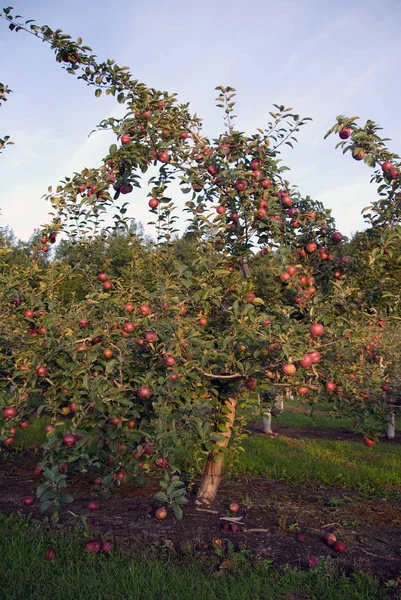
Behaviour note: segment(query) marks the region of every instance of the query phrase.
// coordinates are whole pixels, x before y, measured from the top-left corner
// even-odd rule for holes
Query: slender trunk
[[[271,416],[271,412],[269,409],[263,417],[263,432],[266,434],[272,434],[273,432],[271,428],[272,417]]]
[[[389,439],[394,439],[395,437],[395,411],[391,411],[387,425],[386,433],[386,437]]]
[[[217,494],[218,488],[223,477],[223,468],[225,455],[224,450],[220,452],[216,450],[209,453],[205,466],[197,496],[196,502],[198,505],[211,506]],[[237,398],[231,397],[224,403],[227,409],[226,418],[226,425],[227,431],[221,434],[225,439],[216,444],[223,449],[227,447],[232,434],[232,429],[235,418],[237,402]]]

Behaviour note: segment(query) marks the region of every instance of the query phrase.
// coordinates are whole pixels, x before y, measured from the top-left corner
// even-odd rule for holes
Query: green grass
[[[89,555],[84,549],[85,540],[83,534],[76,530],[68,534],[43,529],[38,523],[24,521],[18,517],[0,518],[0,554],[2,558],[2,567],[0,571],[0,596],[2,600],[104,600],[108,598],[116,600],[270,600],[301,598],[312,600],[336,600],[341,597],[351,600],[378,600],[390,597],[375,579],[360,574],[346,578],[324,564],[311,571],[288,570],[281,574],[276,573],[266,564],[239,563],[231,569],[215,576],[218,570],[217,557],[185,556],[179,560],[170,553],[157,551],[133,555],[126,552],[114,552],[110,555]],[[54,547],[58,555],[57,561],[50,563],[44,558],[47,547]]]
[[[401,445],[378,444],[373,448],[367,448],[362,442],[331,441],[320,439],[297,439],[282,437],[271,439],[258,436],[249,436],[244,443],[245,452],[241,453],[239,459],[239,472],[245,474],[297,484],[301,483],[316,482],[328,485],[340,485],[346,488],[357,488],[369,492],[382,494],[390,490],[401,490]]]

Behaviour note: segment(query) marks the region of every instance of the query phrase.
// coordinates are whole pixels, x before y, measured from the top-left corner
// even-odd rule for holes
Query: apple
[[[225,211],[227,210],[224,206],[220,205],[216,208],[216,212],[221,215],[227,212]]]
[[[119,189],[120,193],[125,195],[132,192],[133,191],[133,187],[132,184],[128,183],[129,184],[122,184]]]
[[[374,447],[376,443],[376,441],[371,439],[367,437],[364,437],[364,444],[369,447]]]
[[[344,553],[346,552],[346,548],[345,544],[339,541],[336,541],[333,545],[333,549],[338,553]]]
[[[234,513],[238,513],[240,509],[240,508],[239,504],[235,502],[231,502],[229,505],[229,508],[230,512]]]
[[[159,207],[160,202],[155,198],[151,198],[148,203],[149,207],[154,210]]]
[[[57,559],[57,553],[55,549],[53,548],[47,548],[45,556],[46,560],[50,561],[50,562]]]
[[[239,528],[238,524],[234,522],[235,523],[231,523],[230,528],[231,526],[231,531],[234,532],[238,532]]]
[[[14,426],[9,429],[9,433],[12,435],[16,435],[17,431],[17,428]]]
[[[94,479],[93,483],[98,486],[102,485],[102,478],[100,477],[98,477]]]
[[[335,244],[339,244],[343,239],[343,237],[341,233],[339,232],[334,232],[331,238],[332,242]]]
[[[249,303],[253,303],[256,297],[256,296],[254,292],[249,292],[246,296],[246,301]]]
[[[252,391],[253,390],[255,389],[257,385],[257,381],[255,379],[251,378],[247,380],[246,380],[244,384],[247,389]]]
[[[113,352],[110,348],[106,348],[103,350],[103,354],[106,359],[111,359],[113,356]]]
[[[180,135],[180,139],[185,140],[189,137],[189,133],[187,132],[182,132]]]
[[[349,128],[345,127],[344,127],[340,130],[339,135],[339,137],[343,140],[347,139],[349,138],[351,134],[351,130]]]
[[[65,434],[63,438],[63,444],[67,447],[71,447],[75,446],[77,439],[76,441],[76,437],[74,434],[68,433],[70,434]]]
[[[205,326],[207,323],[207,319],[205,317],[201,317],[198,322],[201,326]]]
[[[103,284],[103,288],[106,290],[108,290],[112,289],[113,285],[111,281],[105,281]]]
[[[265,178],[260,181],[260,185],[263,189],[267,189],[271,187],[271,183],[270,180]]]
[[[34,497],[29,496],[24,498],[24,505],[28,506],[32,506],[34,502]]]
[[[151,394],[151,391],[149,387],[145,386],[140,386],[142,387],[138,388],[138,396],[143,400],[147,399]]]
[[[326,545],[330,547],[334,545],[334,544],[337,540],[336,536],[332,533],[330,533],[325,536],[324,540],[326,544]]]
[[[131,138],[129,134],[123,134],[121,137],[121,141],[122,145],[126,145],[130,143],[131,142]]]
[[[311,355],[310,356],[313,364],[320,362],[321,357],[320,353],[316,350],[307,354]]]
[[[7,407],[3,409],[3,415],[5,419],[11,419],[15,417],[17,413],[17,409],[14,407]]]
[[[155,462],[156,462],[157,465],[162,468],[166,468],[169,466],[170,462],[168,458],[166,457],[158,457]]]
[[[352,152],[352,156],[355,160],[360,161],[364,159],[365,155],[366,154],[364,149],[358,149],[354,148],[354,149]]]
[[[113,547],[111,543],[106,541],[102,543],[102,551],[107,553],[112,551],[113,549]]]
[[[291,275],[287,272],[285,272],[280,275],[280,279],[282,283],[286,283],[291,277]]]
[[[41,365],[37,367],[36,372],[39,377],[46,377],[48,376],[48,372],[47,368],[43,365]]]
[[[158,160],[163,163],[168,163],[169,161],[169,154],[165,151],[161,152],[160,152],[158,156]]]
[[[305,386],[301,386],[297,388],[297,393],[300,395],[306,395],[308,393],[309,389],[309,388]]]
[[[89,540],[85,545],[85,549],[90,553],[95,553],[95,554],[99,553],[101,549],[101,545],[100,541],[96,540]]]
[[[20,429],[24,430],[28,428],[30,424],[29,420],[25,419],[22,419],[19,423],[18,425]]]
[[[335,391],[336,389],[336,384],[333,382],[329,381],[325,383],[325,387],[326,391],[331,392]]]
[[[24,312],[24,317],[28,319],[33,319],[35,315],[34,316],[34,311],[30,309],[29,309]]]
[[[260,165],[260,161],[256,159],[253,159],[250,164],[250,166],[252,170],[255,170],[259,169]]]
[[[43,468],[42,467],[38,467],[34,469],[33,473],[35,477],[36,477],[40,476],[43,472]]]
[[[237,191],[241,192],[246,190],[248,186],[247,181],[245,180],[239,180],[235,185]]]
[[[319,564],[318,563],[317,559],[313,556],[311,557],[309,557],[307,561],[307,567],[310,569],[315,567]]]
[[[149,305],[141,305],[139,309],[140,313],[145,316],[146,316],[150,315],[152,311]]]
[[[56,430],[56,427],[53,425],[47,424],[49,425],[46,425],[44,429],[46,434],[47,434]]]
[[[312,337],[320,337],[323,335],[324,331],[324,327],[322,324],[318,323],[313,323],[309,328],[309,332]]]
[[[213,176],[217,175],[218,171],[218,167],[212,164],[213,165],[209,165],[207,168],[208,173]]]
[[[107,281],[108,280],[108,276],[107,274],[102,272],[98,276],[98,280],[103,283]]]
[[[15,438],[12,436],[9,437],[2,441],[6,445],[12,445],[14,441]]]
[[[79,327],[82,329],[85,329],[88,325],[89,323],[87,319],[80,319],[79,323]]]
[[[282,365],[282,371],[285,375],[290,376],[296,375],[295,374],[296,372],[296,368],[294,364],[293,363],[290,363]]]
[[[313,361],[310,353],[306,353],[305,355],[304,353],[304,359],[299,360],[298,363],[301,367],[306,368],[310,367]]]
[[[297,267],[293,266],[291,266],[287,269],[287,273],[291,276],[294,276],[297,272]]]
[[[164,507],[160,507],[155,511],[155,515],[156,519],[161,520],[162,520],[166,519],[168,515],[167,511]]]
[[[154,343],[158,340],[158,336],[156,332],[152,331],[148,331],[150,332],[146,332],[145,336],[145,340],[149,343]]]
[[[296,537],[296,540],[300,543],[304,543],[306,540],[306,535],[302,533],[298,533]]]
[[[174,357],[166,355],[163,357],[164,363],[165,361],[166,366],[171,367],[175,366],[176,365],[176,361]]]
[[[390,172],[393,168],[393,164],[389,161],[385,161],[382,165],[382,171],[386,173],[386,172]]]
[[[124,471],[119,471],[115,476],[116,479],[121,483],[123,482],[126,475],[126,472]]]
[[[311,242],[307,244],[305,250],[306,248],[307,253],[311,254],[311,253],[315,252],[317,248],[317,244],[315,242]]]
[[[124,332],[128,333],[132,333],[134,331],[135,327],[133,323],[131,322],[126,322],[125,324],[124,322],[123,328],[122,328]]]
[[[91,501],[90,501],[88,505],[88,509],[91,511],[95,511],[100,510],[100,503],[97,501],[93,500]]]

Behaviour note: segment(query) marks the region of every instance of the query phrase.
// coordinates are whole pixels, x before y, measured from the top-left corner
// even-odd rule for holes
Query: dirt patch
[[[401,515],[401,503],[399,499],[380,498],[365,499],[343,488],[315,485],[295,486],[253,478],[244,478],[223,482],[213,512],[201,512],[196,509],[193,490],[182,521],[177,521],[171,513],[162,523],[147,513],[148,507],[157,508],[152,496],[159,489],[157,478],[149,478],[146,487],[136,487],[133,482],[116,487],[110,500],[101,500],[101,511],[91,514],[87,507],[92,495],[94,473],[72,473],[69,479],[74,502],[63,508],[61,523],[65,526],[75,525],[81,516],[86,516],[96,535],[114,539],[116,546],[129,546],[133,549],[151,545],[177,552],[212,552],[212,540],[218,537],[226,548],[230,541],[236,550],[250,549],[255,560],[261,559],[270,560],[275,568],[280,569],[286,566],[305,568],[309,557],[332,560],[347,572],[358,570],[375,574],[384,579],[394,578],[401,568],[400,539]],[[32,508],[23,506],[23,497],[34,494],[40,478],[32,476],[39,456],[11,454],[0,459],[0,513],[7,514],[21,512],[39,519],[43,517],[36,502]],[[239,501],[241,521],[238,532],[224,531],[222,517],[227,517],[227,506],[232,501]],[[347,547],[347,553],[339,555],[324,544],[324,535],[332,531]],[[303,543],[297,540],[297,531],[307,534]]]

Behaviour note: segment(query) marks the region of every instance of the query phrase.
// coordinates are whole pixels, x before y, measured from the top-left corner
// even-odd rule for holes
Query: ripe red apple
[[[189,137],[189,133],[187,132],[182,132],[180,135],[180,139],[185,140]]]
[[[17,413],[17,409],[14,407],[7,407],[3,409],[3,415],[5,419],[11,419],[15,417]]]
[[[310,569],[315,567],[319,564],[318,563],[317,559],[313,556],[311,557],[309,557],[307,561],[307,567]]]
[[[367,437],[364,437],[364,444],[369,447],[371,447],[375,446],[376,442],[376,441],[371,439]]]
[[[24,505],[28,506],[32,506],[34,502],[34,497],[29,496],[24,498]]]
[[[24,317],[28,319],[33,319],[35,315],[34,316],[34,311],[30,309],[29,309],[24,312]]]
[[[105,281],[103,284],[103,288],[106,290],[108,290],[112,289],[113,285],[111,281]]]
[[[36,372],[39,377],[46,377],[48,376],[48,372],[47,368],[43,365],[41,365],[37,367]]]
[[[85,329],[88,325],[89,323],[87,319],[80,319],[79,323],[79,327],[82,329]]]
[[[310,367],[312,363],[312,358],[310,353],[306,353],[305,355],[304,353],[304,359],[299,360],[298,363],[301,367],[306,368]]]
[[[334,545],[334,544],[337,540],[336,536],[332,533],[330,533],[326,535],[324,539],[326,544],[330,547]]]
[[[335,244],[339,244],[343,239],[343,237],[341,233],[339,232],[334,232],[331,238],[332,242]]]
[[[309,353],[312,360],[312,363],[315,364],[319,362],[321,358],[321,357],[320,353],[316,350],[314,351]]]
[[[282,371],[285,375],[290,376],[296,375],[295,374],[296,372],[296,368],[294,364],[293,363],[290,363],[282,365]]]
[[[325,383],[325,387],[326,391],[331,392],[335,391],[336,389],[336,384],[333,382],[329,381]]]
[[[393,168],[393,164],[389,161],[385,161],[382,165],[382,171],[386,173],[386,172],[390,172]]]
[[[229,508],[230,512],[234,513],[238,513],[240,509],[240,508],[239,504],[235,502],[231,502],[229,505]]]
[[[160,202],[155,198],[151,198],[148,203],[149,207],[154,210],[159,207]]]
[[[231,531],[235,533],[238,532],[239,528],[238,524],[234,522],[230,524],[231,530]]]
[[[152,331],[148,331],[150,332],[146,332],[145,336],[145,340],[149,343],[154,343],[158,340],[158,336],[156,332]]]
[[[105,273],[100,273],[98,276],[98,280],[102,282],[104,282],[108,280],[108,275]]]
[[[155,515],[156,519],[161,520],[162,520],[166,519],[168,515],[167,511],[164,507],[160,507],[155,511]]]
[[[95,485],[100,486],[98,485],[102,485],[102,478],[100,477],[96,477],[98,478],[95,478],[93,482],[94,484]]]
[[[19,423],[18,425],[20,429],[25,430],[25,429],[29,428],[30,423],[29,420],[25,419],[22,419]]]
[[[205,326],[207,323],[207,319],[205,317],[201,317],[199,320],[199,324],[202,326]]]
[[[315,252],[317,248],[317,244],[315,242],[311,242],[307,244],[305,250],[306,248],[307,253],[311,254],[311,253]]]
[[[106,541],[102,543],[102,551],[106,553],[111,552],[113,549],[113,547],[111,543]]]
[[[75,446],[77,439],[76,441],[76,437],[74,434],[68,433],[70,434],[65,434],[63,438],[63,444],[67,447],[71,447]]]
[[[256,297],[256,296],[254,292],[249,292],[246,296],[246,301],[249,303],[253,303]]]
[[[245,180],[238,180],[235,186],[237,190],[237,191],[241,192],[246,190],[248,186],[247,181]]]
[[[247,389],[251,390],[251,391],[256,388],[257,384],[257,382],[255,379],[251,378],[247,380],[246,380],[244,384]]]
[[[91,511],[95,511],[100,510],[100,503],[97,501],[93,500],[91,501],[90,501],[88,505],[88,509]]]
[[[280,275],[280,279],[282,283],[286,283],[291,277],[289,273],[287,272],[285,272]]]
[[[34,469],[33,473],[35,477],[36,477],[40,476],[43,472],[43,468],[42,467],[38,467]]]
[[[221,215],[227,212],[225,211],[227,210],[224,206],[220,205],[216,208],[216,212]]]
[[[287,272],[291,277],[295,275],[297,272],[297,267],[293,266],[289,266],[291,267],[288,267]]]
[[[126,133],[121,136],[121,141],[122,145],[126,145],[130,143],[131,142],[131,138],[129,134]]]
[[[253,159],[250,164],[250,166],[252,170],[256,170],[259,169],[260,165],[260,161],[257,159]]]
[[[323,335],[324,331],[324,327],[323,325],[318,323],[313,323],[309,328],[309,332],[312,337],[320,337]]]
[[[47,434],[56,430],[56,427],[52,425],[48,424],[49,425],[46,425],[44,429],[46,434]]]
[[[306,540],[306,535],[302,533],[298,533],[296,537],[296,540],[300,543],[304,543]]]
[[[349,138],[351,134],[351,130],[348,128],[344,127],[340,130],[339,135],[339,137],[343,140],[347,139]]]
[[[113,351],[109,348],[105,348],[103,351],[104,357],[107,359],[111,359],[113,356]]]
[[[164,363],[165,361],[166,366],[171,367],[175,366],[176,362],[175,358],[171,356],[166,355],[163,357]]]
[[[333,549],[338,553],[344,553],[346,552],[346,548],[345,544],[339,541],[336,541],[333,545]]]
[[[138,395],[140,398],[140,399],[144,400],[150,396],[151,392],[150,388],[147,386],[140,386],[142,387],[138,388]]]
[[[146,316],[150,315],[152,311],[150,307],[151,306],[145,305],[141,305],[139,309],[140,313],[145,316]]]
[[[158,160],[163,163],[165,163],[169,162],[169,155],[167,152],[163,151],[164,152],[160,152],[158,156]]]
[[[309,388],[305,386],[301,386],[297,388],[297,393],[300,395],[306,395],[308,393],[309,389]]]
[[[260,185],[263,189],[267,189],[271,187],[271,183],[270,180],[265,178],[260,181]]]
[[[88,552],[97,554],[98,553],[99,553],[101,549],[101,545],[100,541],[96,540],[90,540],[85,544],[85,548]]]
[[[15,438],[12,436],[9,437],[2,441],[6,445],[12,445],[14,441]]]
[[[50,561],[50,562],[57,559],[57,553],[55,549],[53,548],[48,548],[45,555],[46,560]]]
[[[135,327],[133,323],[131,322],[125,322],[122,329],[127,333],[131,333],[134,331]]]

